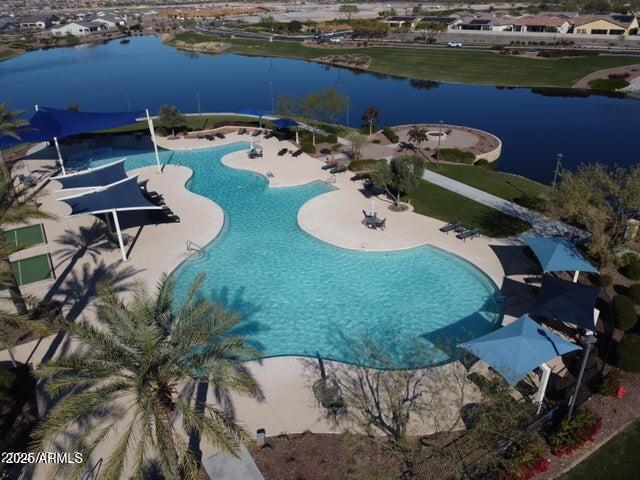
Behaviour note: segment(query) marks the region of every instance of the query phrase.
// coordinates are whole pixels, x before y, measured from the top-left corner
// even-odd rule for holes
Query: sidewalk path
[[[492,208],[530,223],[532,227],[526,234],[532,234],[538,236],[551,236],[574,235],[584,236],[583,232],[560,221],[551,219],[539,213],[466,184],[429,170],[424,170],[423,179]]]

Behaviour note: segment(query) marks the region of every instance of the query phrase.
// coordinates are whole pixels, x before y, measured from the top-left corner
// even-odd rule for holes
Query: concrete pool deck
[[[101,250],[96,254],[86,249],[76,256],[65,250],[63,241],[66,231],[75,232],[92,227],[92,217],[67,218],[68,207],[57,200],[64,195],[55,192],[59,187],[54,181],[44,184],[43,209],[57,215],[59,219],[43,221],[50,243],[16,253],[15,259],[49,252],[57,274],[67,271],[65,279],[44,281],[24,287],[23,291],[43,297],[59,282],[54,297],[63,303],[63,311],[71,320],[98,323],[94,302],[96,283],[101,280],[116,281],[126,299],[135,282],[144,281],[152,290],[162,272],[170,272],[189,256],[184,244],[189,240],[203,246],[215,238],[223,227],[224,211],[215,203],[186,189],[185,184],[192,172],[184,167],[166,165],[162,174],[158,174],[155,166],[133,170],[131,174],[140,173],[140,180],[149,179],[148,189],[162,193],[167,204],[181,219],[181,223],[144,226],[138,233],[138,227],[124,230],[137,237],[128,262],[122,262],[117,249]],[[426,245],[433,245],[455,254],[478,266],[500,287],[506,274],[492,247],[510,245],[509,241],[482,238],[464,242],[438,231],[442,222],[410,212],[389,212],[383,199],[374,200],[379,217],[387,217],[387,230],[368,230],[362,223],[362,211],[371,209],[371,201],[360,192],[361,182],[350,182],[351,173],[345,172],[335,176],[331,191],[310,200],[299,210],[298,219],[301,228],[322,241],[344,248],[374,251],[391,251]],[[345,429],[327,418],[326,411],[319,406],[310,387],[310,360],[298,357],[274,357],[246,364],[263,388],[266,400],[261,403],[234,395],[231,399],[235,415],[253,435],[258,428],[265,428],[268,436],[283,433],[298,433],[308,430],[321,433],[334,433]],[[228,154],[222,159],[225,165],[254,172],[266,176],[270,187],[277,188],[330,180],[331,175],[322,169],[323,161],[306,155],[277,157],[277,151],[284,147],[295,149],[293,144],[272,139],[258,139],[263,149],[263,159],[249,159],[245,150]],[[76,352],[81,346],[67,336],[52,336],[20,345],[14,352],[16,359],[36,366],[44,360]],[[159,144],[177,150],[212,147],[249,140],[247,135],[228,134],[226,140],[181,139],[168,141],[159,137]],[[46,177],[54,162],[51,152],[42,159],[30,161],[31,172],[40,169]],[[412,426],[415,433],[428,433],[431,427],[427,421]],[[475,400],[474,387],[470,386],[465,394],[466,402]],[[460,365],[451,364],[436,368],[453,373]],[[105,455],[113,445],[110,439],[97,455]],[[202,445],[204,456],[216,452],[210,446]],[[46,478],[45,469],[39,465],[36,478]],[[8,361],[8,351],[2,351],[0,358]],[[460,421],[452,410],[451,421]],[[332,362],[327,362],[327,368],[332,369]],[[506,323],[514,317],[506,316]]]

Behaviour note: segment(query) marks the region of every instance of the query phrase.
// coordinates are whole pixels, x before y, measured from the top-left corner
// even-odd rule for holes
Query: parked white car
[[[459,48],[463,46],[463,43],[458,41],[450,41],[449,43],[448,41],[447,47],[455,48]]]
[[[331,37],[330,40],[330,42],[335,43],[341,43],[341,38],[339,37]]]

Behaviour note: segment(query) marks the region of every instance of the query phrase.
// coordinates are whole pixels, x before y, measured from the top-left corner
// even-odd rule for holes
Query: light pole
[[[200,117],[202,114],[201,110],[200,95],[199,93],[196,93],[197,101],[198,111]]]
[[[442,130],[443,120],[440,120],[439,123],[438,145],[437,149],[436,156],[437,163],[439,163],[440,148],[441,144]]]
[[[561,153],[558,153],[556,159],[556,164],[553,181],[552,184],[552,189],[555,189],[556,185],[557,178],[561,164],[561,163],[563,156]]]
[[[131,106],[129,94],[128,87],[127,85],[124,85],[125,95],[129,112],[131,112]]]
[[[574,392],[571,398],[570,397],[568,416],[571,417],[573,413],[579,392],[587,362],[590,352],[592,348],[597,342],[597,340],[593,333],[593,332],[588,331],[584,339],[585,346],[582,360]]]
[[[271,105],[271,113],[274,113],[274,97],[273,86],[273,82],[270,82],[270,87]]]

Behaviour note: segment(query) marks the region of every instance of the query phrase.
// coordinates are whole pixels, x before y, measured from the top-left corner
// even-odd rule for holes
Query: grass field
[[[15,57],[21,54],[19,52],[12,50],[4,49],[0,49],[0,61],[7,60],[14,57]]]
[[[409,200],[417,213],[448,222],[457,221],[462,221],[467,228],[479,228],[482,234],[491,237],[505,237],[524,232],[530,228],[530,224],[514,217],[510,216],[446,189],[426,181],[421,181],[418,187],[409,193],[405,201]]]
[[[567,474],[561,477],[560,480],[628,480],[637,478],[640,470],[640,455],[637,448],[640,444],[640,420],[636,422],[613,438]]]
[[[462,165],[442,164],[438,165],[428,164],[427,168],[435,172],[492,194],[507,200],[512,201],[516,198],[524,196],[542,196],[549,191],[549,187],[524,177],[496,171],[476,166]]]
[[[304,46],[299,43],[242,39],[221,39],[199,34],[187,33],[178,35],[175,39],[193,43],[216,40],[230,43],[231,47],[228,52],[237,54],[284,57],[308,60],[330,54],[344,54],[355,53],[372,57],[370,71],[407,77],[459,83],[473,83],[510,86],[569,87],[585,75],[598,70],[633,64],[640,64],[640,56],[592,56],[557,59],[540,59],[503,55],[492,52],[460,49],[431,49],[387,47],[374,47],[337,50]]]
[[[258,120],[254,117],[235,115],[213,115],[191,116],[185,116],[187,126],[192,130],[200,130],[209,128],[218,123],[258,123]],[[140,131],[148,131],[147,120],[124,126],[106,130],[97,133],[126,133]],[[268,121],[262,121],[263,125],[271,125]]]

